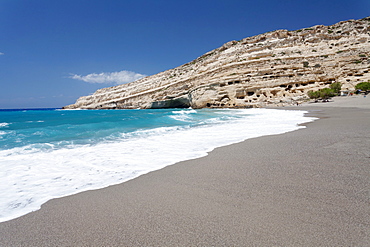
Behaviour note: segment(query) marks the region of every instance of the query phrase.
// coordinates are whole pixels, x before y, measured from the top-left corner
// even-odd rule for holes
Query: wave
[[[0,123],[0,128],[6,127],[10,125],[10,123],[2,122],[4,123]]]
[[[187,113],[178,110],[172,114],[181,115],[192,115],[193,119],[200,118],[192,124],[186,124],[179,126],[164,126],[147,129],[139,129],[129,132],[121,133],[111,138],[103,139],[96,143],[87,145],[77,144],[72,141],[66,142],[58,146],[58,143],[39,143],[0,151],[0,178],[2,182],[0,186],[0,222],[12,219],[38,209],[42,204],[51,199],[69,195],[88,190],[102,188],[115,184],[124,182],[144,174],[181,161],[202,157],[215,148],[239,142],[246,139],[265,135],[278,134],[302,128],[299,124],[314,120],[304,117],[304,112],[260,109],[251,111],[247,110],[225,111],[198,111]]]
[[[41,123],[46,122],[42,120],[38,120],[36,121],[26,121],[26,123]]]

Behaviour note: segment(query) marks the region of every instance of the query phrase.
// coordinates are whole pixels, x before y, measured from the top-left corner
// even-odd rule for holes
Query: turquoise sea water
[[[66,147],[77,145],[93,145],[105,141],[112,141],[120,139],[127,135],[136,135],[138,130],[143,131],[156,129],[164,127],[171,127],[182,128],[200,126],[213,121],[221,122],[233,118],[237,119],[238,115],[234,116],[226,113],[228,111],[216,111],[204,110],[200,111],[190,110],[84,110],[66,110],[50,109],[48,110],[26,110],[0,111],[0,150],[8,149],[18,147],[33,147],[51,149]]]
[[[214,148],[242,141],[246,139],[266,135],[277,134],[298,129],[298,124],[311,121],[311,118],[304,117],[304,111],[290,111],[266,109],[244,109],[240,110],[222,109],[200,109],[122,110],[73,110],[44,109],[40,110],[0,110],[0,180],[0,222],[12,219],[38,209],[47,200],[93,189],[101,188],[126,181],[151,171],[185,160],[204,156]]]

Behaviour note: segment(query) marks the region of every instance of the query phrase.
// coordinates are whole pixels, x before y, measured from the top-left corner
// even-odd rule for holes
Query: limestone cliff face
[[[76,103],[65,107],[67,109],[73,109],[77,108],[88,109],[160,108],[187,107],[197,108],[210,107],[263,107],[271,105],[278,106],[291,104],[307,99],[307,92],[327,87],[334,82],[339,82],[343,83],[342,89],[353,89],[356,84],[360,82],[370,80],[370,17],[359,20],[352,20],[340,22],[331,26],[325,26],[321,25],[294,31],[279,30],[251,37],[238,41],[231,41],[218,48],[207,53],[193,61],[173,69],[126,84],[98,90],[92,95],[79,98]]]

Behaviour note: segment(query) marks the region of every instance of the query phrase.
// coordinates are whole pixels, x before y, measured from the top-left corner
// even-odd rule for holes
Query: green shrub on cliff
[[[320,92],[318,91],[309,91],[308,94],[309,98],[313,99],[317,99],[320,98]]]
[[[314,99],[319,99],[319,98],[323,99],[327,99],[334,96],[339,95],[341,88],[342,84],[339,82],[335,82],[337,83],[332,83],[330,86],[330,88],[324,88],[317,91],[309,91],[308,94],[309,98]]]
[[[318,91],[320,91],[320,98],[325,99],[327,99],[336,95],[335,91],[333,89],[329,88],[324,88]]]
[[[366,82],[363,82],[359,83],[355,86],[356,90],[369,91],[370,89],[370,81]]]
[[[331,89],[333,90],[335,94],[339,94],[342,86],[342,83],[338,82],[334,82],[336,83],[332,83],[330,86],[330,90]]]

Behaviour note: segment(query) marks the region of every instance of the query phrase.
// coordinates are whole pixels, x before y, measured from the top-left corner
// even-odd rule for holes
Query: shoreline
[[[125,183],[49,201],[39,210],[16,219],[0,223],[0,246],[189,246],[364,246],[370,242],[370,218],[369,193],[370,183],[369,150],[370,143],[368,127],[370,122],[369,98],[359,97],[346,102],[334,98],[334,102],[309,104],[279,108],[295,110],[308,110],[308,115],[321,119],[304,124],[305,128],[283,134],[253,138],[240,143],[217,148],[204,157],[181,162],[141,176]]]

